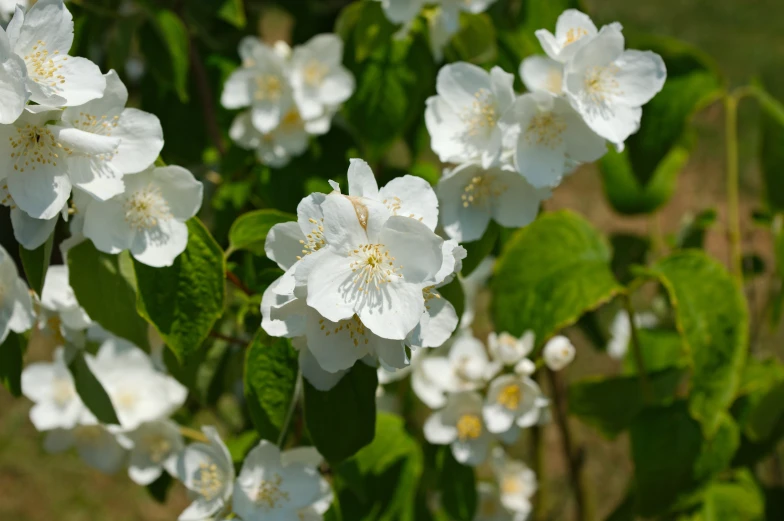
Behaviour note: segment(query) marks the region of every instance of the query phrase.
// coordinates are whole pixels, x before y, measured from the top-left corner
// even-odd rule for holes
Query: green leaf
[[[655,372],[674,367],[681,368],[688,366],[689,361],[680,335],[677,331],[666,329],[639,329],[638,333],[644,366],[648,372]],[[637,366],[633,351],[629,349],[623,363],[624,374],[637,374]]]
[[[784,169],[784,104],[765,91],[763,87],[759,86],[755,89],[755,97],[760,103],[762,110],[761,120],[762,124],[761,166],[765,188],[766,201],[770,210],[779,211],[784,210],[784,178],[781,173]]]
[[[463,61],[478,64],[491,63],[496,60],[498,52],[495,26],[489,15],[485,13],[472,14],[463,12],[460,17],[460,29],[451,39],[444,53],[449,62]]]
[[[83,352],[77,351],[68,366],[73,378],[78,395],[89,410],[101,423],[118,425],[119,421],[109,396],[88,365]]]
[[[345,483],[345,486],[339,486],[338,491],[344,519],[384,521],[416,521],[415,503],[424,466],[421,448],[406,430],[403,418],[387,413],[378,413],[376,424],[376,435],[373,442],[339,465],[335,469],[339,483]]]
[[[0,345],[0,379],[4,385],[13,396],[18,397],[21,395],[21,375],[23,367],[23,362],[24,348],[22,344],[22,338],[19,334],[9,331],[7,337]]]
[[[240,29],[245,28],[247,22],[243,0],[225,0],[218,13],[218,17],[223,20]]]
[[[297,220],[295,215],[269,209],[262,209],[240,215],[233,223],[229,232],[229,251],[233,251],[245,249],[257,255],[265,256],[265,241],[270,229],[276,224]]]
[[[335,31],[344,41],[353,43],[353,54],[357,63],[361,63],[374,52],[388,43],[397,29],[387,18],[383,11],[381,5],[373,3],[361,3],[357,2],[350,5],[344,9],[336,22]]]
[[[488,227],[483,235],[479,240],[461,244],[466,249],[467,255],[462,264],[461,276],[465,277],[469,276],[478,266],[492,251],[500,235],[500,226],[494,221],[490,221]]]
[[[728,465],[737,446],[737,428],[727,414],[722,414],[718,422],[716,435],[707,441],[703,439],[701,427],[690,415],[686,401],[679,401],[667,406],[647,408],[635,418],[630,428],[631,453],[634,461],[637,510],[639,515],[649,517],[664,514],[690,498],[710,478]]]
[[[583,218],[569,211],[560,211],[543,215],[530,225],[515,232],[505,245],[496,265],[495,275],[492,281],[493,298],[492,307],[496,330],[509,332],[518,337],[526,330],[534,330],[538,346],[542,345],[555,332],[577,321],[583,313],[600,305],[622,290],[610,270],[611,252],[604,238]]]
[[[186,103],[189,99],[188,84],[190,45],[188,31],[182,20],[172,11],[163,9],[156,12],[153,18],[153,23],[163,47],[167,52],[168,58],[167,64],[171,67],[166,75],[170,75],[173,87],[182,103]],[[155,53],[150,54],[145,51],[145,57],[153,56],[162,52],[159,46]]]
[[[678,174],[687,162],[694,143],[690,122],[694,115],[722,93],[722,82],[714,68],[698,51],[676,41],[661,37],[649,37],[636,42],[634,48],[642,50],[652,50],[662,56],[668,69],[668,78],[662,90],[644,107],[640,130],[628,138],[624,152],[609,151],[600,162],[606,195],[614,209],[625,214],[650,213],[665,204],[674,192]]]
[[[766,506],[764,495],[748,469],[737,472],[733,481],[712,483],[706,490],[702,510],[702,521],[765,521]],[[771,521],[778,518],[766,517]]]
[[[748,314],[743,294],[722,265],[700,250],[689,250],[675,253],[661,260],[644,272],[648,275],[657,278],[668,292],[675,311],[677,329],[683,336],[692,369],[691,390],[689,399],[691,415],[702,423],[709,436],[715,431],[720,413],[730,407],[738,388],[746,357],[748,329]]]
[[[157,503],[164,504],[166,503],[168,492],[173,482],[173,478],[166,472],[164,472],[154,481],[145,487],[149,494]]]
[[[28,250],[21,246],[19,248],[19,252],[23,267],[29,285],[40,297],[44,283],[46,273],[50,264],[54,237],[53,232],[46,241],[40,246],[34,250]]]
[[[703,248],[706,234],[709,229],[713,227],[717,219],[717,214],[716,210],[711,208],[702,211],[694,215],[689,215],[684,219],[675,242],[676,246],[681,249],[696,248]]]
[[[745,432],[752,441],[757,442],[765,440],[771,437],[776,427],[784,418],[784,381],[777,384],[756,403],[746,421]]]
[[[575,382],[569,386],[569,411],[588,424],[598,429],[602,434],[611,439],[627,429],[634,419],[646,407],[639,376],[623,376],[621,377],[595,377]],[[663,371],[649,374],[648,378],[654,395],[654,403],[658,404],[672,399],[679,383],[686,372],[678,369],[668,369]]]
[[[456,521],[473,521],[476,512],[478,501],[477,497],[476,480],[474,469],[457,462],[452,454],[450,447],[446,446],[441,448],[438,455],[439,487],[441,494],[441,501],[444,509],[449,516]]]
[[[278,439],[292,401],[295,397],[298,371],[298,354],[286,339],[276,339],[270,344],[264,344],[265,333],[259,332],[248,348],[245,363],[244,381],[245,395],[252,420],[262,438],[276,443]]]
[[[156,268],[134,261],[138,287],[137,309],[153,325],[181,363],[198,351],[218,318],[222,315],[225,297],[225,264],[223,252],[204,226],[196,217],[187,222],[189,234],[188,243],[184,252],[176,258],[172,266]]]
[[[304,379],[304,400],[305,422],[314,444],[321,454],[332,464],[338,463],[358,452],[361,448],[372,442],[375,434],[376,413],[375,394],[378,383],[376,370],[361,362],[357,362],[335,387],[327,391],[319,391]]]
[[[104,253],[97,250],[90,241],[85,241],[70,249],[67,256],[69,277],[69,282],[74,291],[77,300],[91,318],[101,324],[102,327],[144,349],[148,349],[148,324],[137,314],[136,303],[135,276],[128,251],[115,255]]]

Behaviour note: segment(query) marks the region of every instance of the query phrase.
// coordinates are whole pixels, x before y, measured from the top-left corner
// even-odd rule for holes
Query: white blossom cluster
[[[227,79],[220,102],[226,109],[246,109],[236,117],[230,129],[230,136],[240,147],[255,151],[258,159],[263,164],[277,168],[285,166],[291,159],[305,153],[311,135],[323,135],[329,131],[333,117],[343,103],[350,98],[355,89],[355,77],[342,65],[343,42],[336,34],[319,34],[292,49],[282,40],[271,47],[254,37],[247,37],[241,41],[238,49],[243,65]]]
[[[68,282],[66,266],[51,266],[47,272],[40,302],[33,302],[25,284],[19,277],[12,259],[0,246],[0,341],[4,340],[9,329],[19,334],[33,327],[55,346],[52,361],[30,363],[22,372],[22,393],[34,403],[29,417],[36,429],[45,433],[44,449],[53,454],[74,448],[87,465],[107,474],[126,468],[130,479],[140,485],[150,485],[165,472],[180,480],[188,490],[193,502],[179,517],[180,521],[202,521],[221,519],[231,511],[240,521],[262,521],[272,518],[320,521],[332,503],[332,493],[328,483],[318,472],[323,459],[312,447],[303,447],[281,452],[275,445],[263,441],[246,455],[240,474],[235,479],[234,464],[225,445],[213,427],[204,427],[201,441],[186,446],[182,428],[171,419],[171,415],[183,405],[187,397],[187,389],[166,373],[162,358],[163,343],[152,341],[152,356],[129,342],[115,337],[102,330],[80,307]],[[81,351],[89,368],[108,395],[119,424],[102,424],[81,400],[69,364],[88,339],[102,341],[95,356]]]
[[[293,343],[300,351],[300,366],[305,377],[318,389],[330,389],[359,360],[391,369],[403,368],[409,364],[409,350],[440,346],[450,337],[459,322],[454,307],[439,294],[437,288],[451,280],[460,269],[466,251],[453,241],[445,241],[434,233],[438,218],[438,200],[430,185],[420,177],[408,176],[395,179],[380,189],[370,168],[363,160],[353,159],[348,171],[348,194],[343,194],[336,183],[332,183],[334,190],[331,194],[314,193],[302,200],[297,211],[298,221],[275,225],[268,234],[265,247],[268,256],[286,272],[265,290],[261,304],[262,326],[269,335],[295,339]]]
[[[535,32],[548,56],[532,56],[521,62],[520,75],[529,92],[518,96],[513,89],[514,77],[497,66],[488,72],[475,65],[461,62],[443,66],[437,77],[437,95],[428,99],[425,117],[433,149],[443,162],[458,165],[445,171],[437,189],[441,206],[442,225],[451,238],[461,242],[479,240],[491,219],[508,228],[528,225],[537,215],[540,202],[551,195],[550,191],[580,164],[597,160],[605,154],[608,141],[621,150],[627,137],[639,129],[643,106],[663,87],[667,71],[661,57],[649,51],[625,50],[620,24],[613,23],[598,30],[587,15],[575,10],[567,10],[558,19],[555,35],[544,29]]]
[[[401,33],[405,34],[419,13],[423,12],[428,24],[431,52],[438,63],[443,59],[443,49],[460,29],[460,16],[461,12],[476,14],[483,12],[497,0],[377,0],[381,2],[384,13],[391,22],[404,25]]]
[[[130,250],[136,259],[152,266],[168,266],[186,247],[188,233],[184,221],[194,216],[202,203],[202,185],[186,170],[179,167],[152,169],[163,146],[161,123],[154,115],[132,108],[125,108],[129,93],[114,70],[104,75],[95,64],[84,58],[68,55],[73,39],[74,21],[61,0],[38,0],[28,11],[17,5],[6,29],[0,30],[0,204],[10,208],[15,237],[26,249],[34,249],[44,243],[52,233],[61,214],[66,220],[71,212],[80,212],[83,228],[77,231],[93,241],[99,250],[110,253]]]

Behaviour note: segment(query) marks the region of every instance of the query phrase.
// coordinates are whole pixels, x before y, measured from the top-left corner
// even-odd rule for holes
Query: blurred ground
[[[0,521],[173,521],[185,505],[183,489],[176,485],[167,505],[157,505],[142,488],[135,485],[124,475],[107,477],[84,466],[75,454],[49,456],[42,451],[42,438],[27,420],[28,403],[24,399],[14,400],[4,389],[0,389]],[[673,36],[695,44],[715,58],[734,86],[747,82],[754,76],[762,76],[784,91],[784,36],[781,32],[781,22],[784,18],[784,0],[585,0],[591,14],[601,23],[620,19],[628,31],[641,30]],[[680,177],[678,190],[672,201],[660,213],[656,225],[663,235],[676,232],[684,214],[712,207],[719,211],[719,224],[708,234],[708,249],[720,259],[726,259],[726,240],[721,223],[725,215],[723,147],[722,138],[723,113],[720,106],[712,106],[699,117],[700,141],[693,158]],[[587,480],[591,485],[598,519],[604,519],[624,495],[631,467],[627,455],[627,440],[623,437],[608,443],[594,431],[573,421],[579,444],[585,448]],[[606,231],[648,232],[654,224],[649,218],[620,218],[606,204],[597,171],[589,166],[567,180],[547,204],[547,209],[572,208]],[[750,224],[750,211],[758,206],[760,187],[757,167],[753,159],[757,149],[753,107],[741,110],[744,251],[755,251],[771,265],[771,250],[767,232]],[[557,430],[553,426],[546,430],[547,462],[546,503],[555,520],[570,520],[571,511],[566,474]],[[566,378],[615,371],[617,364],[589,349],[579,349],[580,361]],[[757,280],[748,288],[753,310],[759,309],[765,296],[765,280]],[[780,336],[762,329],[758,346],[763,353],[781,345]],[[761,322],[757,316],[752,327]]]

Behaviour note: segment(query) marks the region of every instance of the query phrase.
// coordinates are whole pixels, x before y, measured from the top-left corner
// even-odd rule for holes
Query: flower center
[[[302,122],[299,112],[296,110],[289,110],[284,116],[281,122],[281,126],[289,128],[299,126]]]
[[[504,476],[501,481],[501,489],[504,494],[517,494],[523,492],[524,488],[522,484],[519,479],[514,476]]]
[[[278,473],[274,473],[271,479],[261,481],[255,495],[254,502],[268,512],[279,507],[284,503],[288,502],[290,498],[289,493],[280,489],[282,482],[282,478]]]
[[[474,95],[475,98],[471,104],[464,107],[461,118],[467,127],[466,133],[469,137],[473,137],[486,134],[496,126],[498,120],[498,116],[495,104],[495,100],[491,92],[481,87]]]
[[[391,256],[389,252],[383,244],[365,244],[354,250],[351,254],[356,260],[349,265],[354,273],[353,283],[358,286],[359,291],[367,293],[370,286],[374,286],[377,291],[381,285],[391,282],[395,276],[402,278],[402,275],[398,273],[403,267],[402,265],[395,267],[394,264],[395,258]]]
[[[72,382],[65,378],[56,378],[52,385],[52,398],[59,407],[64,407],[75,397],[75,390]]]
[[[435,291],[435,286],[428,286],[423,289],[423,296],[425,303],[426,309],[430,309],[429,302],[434,299],[439,299],[441,298],[440,294]]]
[[[562,134],[566,130],[567,126],[563,119],[550,112],[543,112],[535,115],[531,120],[524,134],[525,139],[529,144],[533,144],[550,148],[554,148],[563,142]]]
[[[479,206],[483,206],[487,203],[487,199],[493,197],[498,197],[506,190],[506,186],[496,186],[495,182],[495,177],[491,175],[473,176],[470,181],[465,187],[461,198],[463,207],[468,207],[474,205]]]
[[[3,180],[0,184],[0,205],[8,207],[12,210],[16,208],[16,205],[8,190],[7,181]]]
[[[116,403],[118,408],[127,410],[134,408],[137,402],[137,395],[132,390],[128,389],[121,389],[116,395]]]
[[[595,103],[601,103],[606,101],[608,96],[621,94],[616,76],[620,70],[616,65],[612,64],[607,66],[596,66],[592,67],[586,72],[584,80],[585,91],[590,99]]]
[[[479,438],[482,433],[482,423],[479,417],[474,414],[463,414],[458,420],[456,426],[459,440],[462,441],[470,440]]]
[[[583,37],[588,35],[588,31],[583,28],[570,28],[567,32],[565,41],[562,47],[565,47],[574,43]]]
[[[131,227],[137,230],[153,228],[159,224],[159,221],[171,219],[172,215],[169,207],[158,187],[151,184],[146,187],[134,193],[127,198],[124,205],[125,215],[125,219]]]
[[[150,460],[154,463],[159,464],[168,456],[172,449],[172,444],[167,438],[159,434],[152,434],[154,435],[149,435],[143,439],[143,443],[147,450]]]
[[[112,135],[112,130],[118,126],[120,116],[115,116],[108,118],[105,114],[99,117],[88,113],[80,112],[78,118],[72,121],[73,126],[81,130],[95,134],[110,136]]]
[[[57,161],[63,151],[69,156],[72,151],[58,143],[53,134],[46,126],[41,127],[28,124],[24,127],[16,127],[17,137],[8,137],[12,148],[11,157],[14,161],[14,169],[23,173],[27,169],[35,171],[38,167],[48,165],[57,166]]]
[[[215,463],[210,463],[202,462],[199,467],[196,478],[194,481],[195,491],[207,501],[211,501],[219,495],[223,487],[224,481],[224,477],[222,472]]]
[[[303,77],[306,84],[311,87],[318,87],[326,76],[329,71],[327,66],[312,58],[305,66],[303,70]]]
[[[282,94],[282,83],[280,78],[275,75],[270,74],[266,75],[262,75],[256,78],[256,86],[255,99],[258,101],[276,101],[280,99]]]
[[[87,426],[78,426],[74,428],[74,436],[77,443],[90,445],[97,443],[101,439],[103,432],[102,427],[95,425],[89,425]]]
[[[554,94],[560,95],[562,93],[563,77],[562,73],[558,71],[552,71],[548,73],[545,83],[546,89]]]
[[[355,347],[359,346],[361,340],[363,345],[367,345],[370,342],[366,335],[367,330],[360,320],[357,315],[353,315],[350,319],[340,321],[335,329],[329,328],[324,319],[319,319],[320,329],[324,334],[326,336],[330,336],[330,334],[338,334],[344,330],[348,332],[349,336]]]
[[[37,44],[32,47],[30,54],[23,57],[30,77],[37,83],[46,85],[55,88],[60,84],[65,84],[65,77],[57,72],[64,67],[60,62],[69,60],[67,56],[60,58],[58,50],[50,54],[46,48],[46,44],[43,40],[38,40]],[[57,62],[54,61],[57,57]]]
[[[522,390],[518,384],[510,384],[501,390],[497,399],[498,403],[507,409],[514,410],[519,406],[522,396]]]
[[[308,255],[324,247],[327,243],[324,237],[323,219],[319,221],[309,217],[309,221],[314,227],[310,233],[306,235],[306,239],[298,241],[303,246],[302,255]],[[297,260],[301,260],[302,256],[297,256]]]

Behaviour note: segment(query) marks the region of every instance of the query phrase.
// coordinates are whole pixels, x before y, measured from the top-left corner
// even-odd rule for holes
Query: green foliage
[[[483,235],[479,240],[461,244],[466,249],[467,255],[462,264],[461,276],[465,277],[469,276],[476,268],[493,250],[499,238],[501,229],[499,225],[494,221],[490,221],[488,227]]]
[[[698,52],[681,43],[669,39],[648,37],[629,45],[640,50],[650,49],[662,56],[668,69],[668,77],[664,88],[644,108],[640,130],[627,140],[624,152],[610,150],[600,162],[605,192],[615,211],[626,214],[650,213],[664,205],[674,193],[678,174],[688,160],[694,141],[690,127],[690,121],[695,113],[719,96],[722,91],[722,81],[707,59]]]
[[[304,380],[304,412],[305,422],[315,447],[332,464],[338,463],[351,456],[373,441],[375,434],[376,412],[375,393],[378,383],[376,370],[359,361],[340,381],[337,385],[328,391],[320,391]]]
[[[638,332],[644,366],[647,372],[654,372],[675,367],[681,368],[688,366],[688,355],[684,347],[680,334],[676,331],[665,329],[640,329]],[[637,363],[630,349],[624,360],[624,372],[628,374],[637,374]]]
[[[54,237],[53,232],[48,239],[40,246],[34,250],[28,250],[21,246],[19,248],[19,253],[27,280],[30,287],[40,296],[43,288],[46,273],[50,264]]]
[[[495,26],[489,15],[485,13],[474,14],[462,13],[460,30],[454,35],[444,51],[446,59],[451,62],[462,61],[478,64],[491,64],[496,60],[498,52]]]
[[[189,97],[188,90],[189,56],[190,46],[188,30],[183,22],[174,12],[163,9],[154,13],[151,23],[156,37],[150,45],[155,45],[156,52],[145,55],[158,57],[153,61],[152,71],[160,76],[162,80],[173,88],[182,103],[186,103]],[[167,53],[160,53],[161,48],[166,49]]]
[[[118,425],[119,423],[114,407],[108,395],[102,385],[92,372],[85,357],[84,352],[78,350],[74,355],[68,366],[73,378],[77,392],[87,408],[97,419],[100,423]]]
[[[585,312],[605,302],[622,289],[614,278],[610,269],[611,252],[604,238],[584,219],[569,211],[560,211],[543,215],[532,224],[515,232],[505,245],[496,265],[495,276],[492,283],[493,295],[492,309],[496,329],[519,336],[526,330],[533,330],[539,345],[558,330],[574,323]]]
[[[343,518],[361,521],[413,521],[418,519],[415,512],[415,501],[419,488],[419,481],[423,471],[423,459],[422,450],[416,440],[407,432],[402,418],[388,413],[379,413],[376,420],[376,435],[371,443],[336,467],[339,500]]]
[[[765,497],[751,474],[747,471],[741,471],[736,473],[732,481],[720,481],[711,484],[705,491],[705,500],[701,512],[703,521],[759,521],[772,520],[777,518],[765,516]]]
[[[680,230],[676,239],[675,244],[678,248],[684,249],[691,248],[703,248],[706,234],[709,229],[713,227],[717,220],[717,213],[715,209],[706,209],[693,216],[689,216],[684,222]]]
[[[225,263],[222,250],[199,220],[195,218],[188,221],[189,238],[187,248],[170,267],[157,268],[134,262],[138,286],[137,309],[156,329],[180,362],[186,360],[200,349],[216,321],[223,314],[225,294]]]
[[[68,250],[69,282],[74,291],[77,300],[91,318],[101,324],[104,328],[142,348],[148,348],[148,325],[139,315],[136,308],[136,285],[133,267],[128,251],[118,255],[109,254],[98,251],[90,241],[86,241]]]
[[[611,439],[626,430],[646,405],[639,376],[624,376],[620,377],[596,377],[576,382],[569,387],[569,411],[583,421],[599,430],[602,434]],[[671,400],[679,383],[684,375],[684,371],[677,369],[667,369],[648,375],[653,395],[654,404],[661,404]]]
[[[772,96],[760,86],[754,92],[762,110],[761,122],[762,126],[761,167],[766,190],[766,201],[770,210],[777,211],[784,211],[784,188],[781,173],[784,168],[784,104]]]
[[[262,438],[277,443],[292,401],[295,397],[298,374],[298,354],[286,339],[265,340],[266,335],[260,331],[247,349],[244,371],[244,381],[245,395],[252,420]]]
[[[24,347],[22,343],[24,338],[10,330],[7,337],[2,343],[0,350],[0,379],[5,387],[13,396],[17,397],[21,396],[21,374],[23,366]]]
[[[218,13],[219,17],[232,25],[240,29],[244,28],[246,26],[247,22],[243,0],[225,0]]]
[[[478,503],[476,481],[474,469],[457,462],[452,454],[450,447],[446,446],[440,448],[437,462],[439,481],[439,489],[441,493],[441,499],[444,509],[451,519],[458,521],[472,521],[476,512]]]
[[[731,405],[738,387],[746,356],[748,328],[748,315],[745,300],[740,290],[722,265],[701,251],[690,250],[673,254],[659,261],[646,271],[647,275],[657,278],[667,290],[676,313],[676,324],[684,339],[692,370],[691,389],[689,403],[691,414],[702,423],[707,434],[715,433],[721,413]]]
[[[264,247],[266,238],[269,231],[275,224],[296,220],[296,216],[275,210],[265,209],[246,213],[238,217],[233,223],[229,232],[229,251],[235,251],[245,249],[257,255],[265,255]]]

